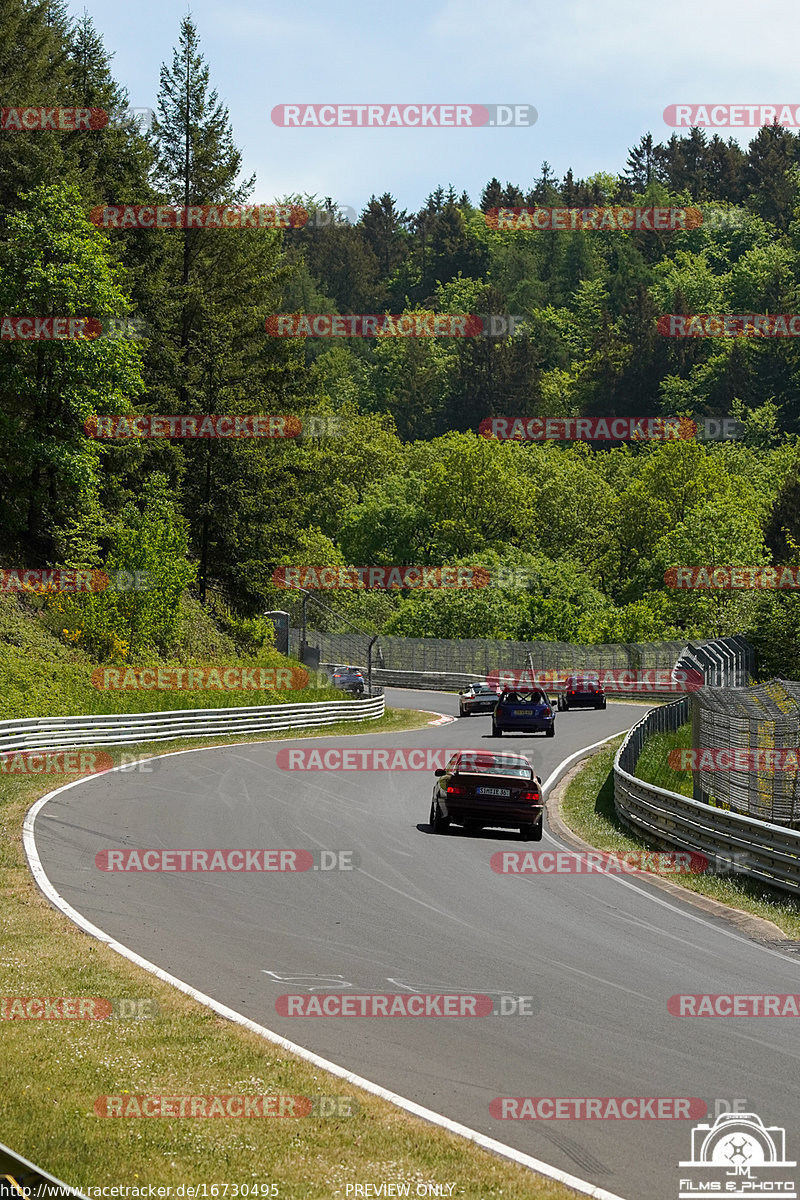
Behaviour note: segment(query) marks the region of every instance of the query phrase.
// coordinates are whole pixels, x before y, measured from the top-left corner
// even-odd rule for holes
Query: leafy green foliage
[[[664,338],[656,322],[662,312],[793,312],[800,302],[800,138],[779,127],[760,130],[747,150],[697,129],[659,145],[649,133],[631,150],[625,172],[558,179],[547,162],[530,185],[490,179],[477,206],[453,188],[435,187],[417,212],[400,211],[393,195],[377,190],[354,221],[340,219],[332,197],[298,196],[312,220],[293,230],[96,230],[85,211],[97,203],[241,203],[255,190],[191,18],[184,17],[171,61],[161,67],[157,121],[148,136],[123,121],[84,135],[23,133],[0,139],[0,311],[45,316],[141,314],[147,339],[4,343],[0,369],[0,554],[3,560],[151,571],[158,583],[148,591],[51,598],[46,609],[66,640],[109,662],[146,655],[268,652],[272,632],[260,615],[268,606],[296,608],[297,597],[274,586],[276,565],[486,565],[496,584],[467,593],[328,593],[329,609],[368,628],[425,635],[600,641],[692,637],[749,630],[770,657],[796,661],[794,596],[670,590],[663,577],[670,566],[794,562],[800,533],[797,437],[800,432],[800,361],[793,338]],[[57,103],[119,109],[127,100],[110,71],[111,58],[87,15],[71,22],[62,5],[0,0],[0,55],[9,103]],[[618,447],[493,441],[477,434],[486,416],[680,415],[695,419],[735,417],[743,432],[737,443],[707,444],[691,440]],[[240,439],[103,442],[85,436],[84,423],[95,412],[335,416],[341,427],[278,441]],[[516,327],[502,336],[290,340],[265,336],[267,314],[292,311],[513,315]],[[621,205],[699,206],[703,223],[677,232],[501,231],[484,218],[492,207]],[[513,566],[530,574],[497,586]]]

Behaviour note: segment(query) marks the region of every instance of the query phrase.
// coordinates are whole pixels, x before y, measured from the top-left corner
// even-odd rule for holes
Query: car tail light
[[[539,791],[526,791],[519,794],[519,800],[524,801],[534,801],[539,802],[541,798]]]
[[[456,786],[449,785],[446,789],[446,793],[448,796],[457,795],[467,795],[467,789]]]

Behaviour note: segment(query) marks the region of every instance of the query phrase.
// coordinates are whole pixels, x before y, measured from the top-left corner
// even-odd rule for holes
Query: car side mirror
[[[434,774],[437,778],[445,775],[446,773],[445,769],[439,768],[440,769],[435,769]]]

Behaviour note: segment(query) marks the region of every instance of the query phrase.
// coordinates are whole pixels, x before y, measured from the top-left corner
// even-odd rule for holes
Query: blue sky
[[[571,165],[576,177],[623,170],[628,150],[649,130],[658,142],[671,136],[662,111],[670,103],[766,103],[800,105],[800,80],[796,65],[800,8],[780,0],[649,0],[523,0],[495,5],[484,0],[406,0],[396,4],[308,0],[296,5],[240,0],[195,0],[191,10],[214,85],[228,109],[247,172],[258,174],[253,201],[268,202],[292,192],[325,194],[360,211],[372,193],[392,192],[401,207],[417,209],[437,184],[467,191],[474,203],[491,176],[530,188],[546,159],[559,179]],[[535,106],[539,120],[530,128],[494,129],[290,129],[273,126],[270,113],[276,103],[525,103]],[[86,6],[113,57],[112,70],[136,107],[155,107],[161,62],[170,63],[187,3],[170,0],[139,0],[135,8],[114,0],[86,0]],[[746,146],[754,130],[720,129]]]

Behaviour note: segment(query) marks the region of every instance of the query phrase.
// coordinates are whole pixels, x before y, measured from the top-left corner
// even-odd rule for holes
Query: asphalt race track
[[[46,874],[62,897],[89,920],[139,954],[251,1019],[391,1090],[629,1200],[676,1200],[691,1147],[692,1120],[496,1120],[488,1108],[494,1097],[700,1097],[715,1118],[715,1100],[741,1099],[769,1125],[785,1126],[787,1158],[800,1159],[800,1044],[792,1018],[676,1018],[667,1013],[667,998],[676,993],[800,993],[800,959],[757,944],[645,882],[591,875],[513,877],[492,872],[489,861],[495,851],[553,849],[554,839],[524,844],[515,830],[433,836],[427,825],[433,777],[428,771],[283,771],[275,765],[280,747],[501,747],[526,752],[543,779],[570,753],[634,724],[646,709],[611,702],[606,710],[558,713],[555,738],[514,736],[492,741],[488,715],[401,734],[308,739],[204,750],[153,762],[151,772],[118,772],[84,782],[45,806],[35,822],[36,843]],[[355,850],[357,870],[293,873],[104,873],[94,865],[98,850],[118,848],[288,848]],[[275,1012],[277,996],[313,992],[463,992],[530,996],[533,1015],[470,1017],[286,1017]],[[457,714],[457,696],[426,692],[390,691],[387,703]]]

